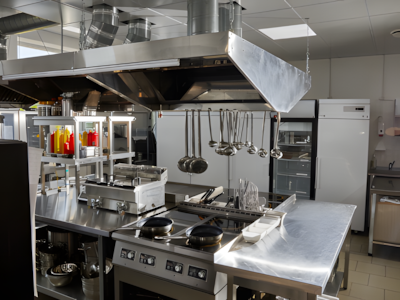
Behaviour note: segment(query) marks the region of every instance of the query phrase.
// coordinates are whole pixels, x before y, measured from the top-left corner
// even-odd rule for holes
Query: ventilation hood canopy
[[[80,91],[80,100],[92,90],[116,94],[121,101],[138,105],[151,110],[218,109],[228,107],[246,110],[248,104],[256,104],[259,109],[252,108],[247,110],[269,110],[287,112],[311,89],[311,79],[309,75],[231,32],[222,32],[160,40],[85,50],[73,53],[58,54],[49,56],[1,62],[3,80],[7,80],[10,88],[38,100],[47,100],[64,92]]]

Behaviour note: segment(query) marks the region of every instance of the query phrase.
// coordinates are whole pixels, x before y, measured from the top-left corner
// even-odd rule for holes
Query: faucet
[[[389,164],[389,169],[390,171],[393,167],[395,163],[395,161],[394,161],[390,163]]]

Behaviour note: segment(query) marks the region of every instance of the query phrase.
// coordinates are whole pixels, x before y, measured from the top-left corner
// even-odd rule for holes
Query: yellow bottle
[[[59,142],[60,140],[59,144],[60,150],[59,148],[59,153],[64,154],[64,130],[62,130],[60,134]]]
[[[87,146],[88,140],[88,135],[86,131],[83,132],[82,142],[82,146]]]
[[[54,153],[60,153],[59,150],[59,143],[60,131],[58,127],[56,131],[55,130],[54,141]]]
[[[70,133],[67,127],[64,132],[64,143],[67,142],[69,142],[70,138]]]
[[[79,139],[82,144],[82,136],[79,132]]]

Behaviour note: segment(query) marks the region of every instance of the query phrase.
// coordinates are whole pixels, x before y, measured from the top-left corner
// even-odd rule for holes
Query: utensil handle
[[[277,147],[279,133],[280,121],[281,117],[280,119],[280,112],[277,112],[277,123],[276,134],[274,144],[274,149],[277,149],[278,145]]]
[[[195,115],[195,110],[192,110],[192,156],[194,159],[195,155],[195,119],[194,121]]]
[[[246,143],[248,140],[248,125],[249,121],[248,117],[248,113],[246,113]]]
[[[186,110],[185,125],[185,155],[187,158],[188,154],[188,146],[189,148],[188,143],[188,110]]]
[[[212,135],[211,120],[211,116],[210,115],[211,109],[209,109],[208,112],[209,123],[210,135],[211,141],[213,141]]]
[[[265,110],[263,119],[262,134],[262,141],[261,148],[263,149],[264,133],[265,126],[265,122],[267,111],[266,112]]]
[[[228,139],[228,143],[230,147],[231,145],[231,125],[230,127],[231,121],[231,115],[229,111],[226,112],[227,116],[227,127]]]
[[[122,230],[141,230],[141,228],[139,227],[134,227],[136,226],[132,227],[124,227],[116,229],[117,231]]]
[[[251,112],[251,143],[253,146],[253,112]]]
[[[241,143],[242,141],[244,128],[245,119],[244,121],[245,117],[245,112],[243,117],[242,124],[242,129],[239,142]],[[240,117],[240,112],[239,114],[239,119]]]
[[[162,240],[173,239],[187,239],[187,236],[154,236],[154,239]]]
[[[222,109],[220,111],[220,144],[223,140],[223,126]]]
[[[198,113],[198,136],[199,152],[199,157],[202,157],[201,148],[201,111],[199,108]]]

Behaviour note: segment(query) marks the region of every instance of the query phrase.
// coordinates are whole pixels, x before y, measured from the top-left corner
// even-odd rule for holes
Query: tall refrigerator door
[[[365,211],[368,157],[369,127],[369,120],[333,119],[319,119],[318,136],[318,153],[316,171],[316,201],[332,202],[357,205],[351,228],[358,231],[364,231]]]

